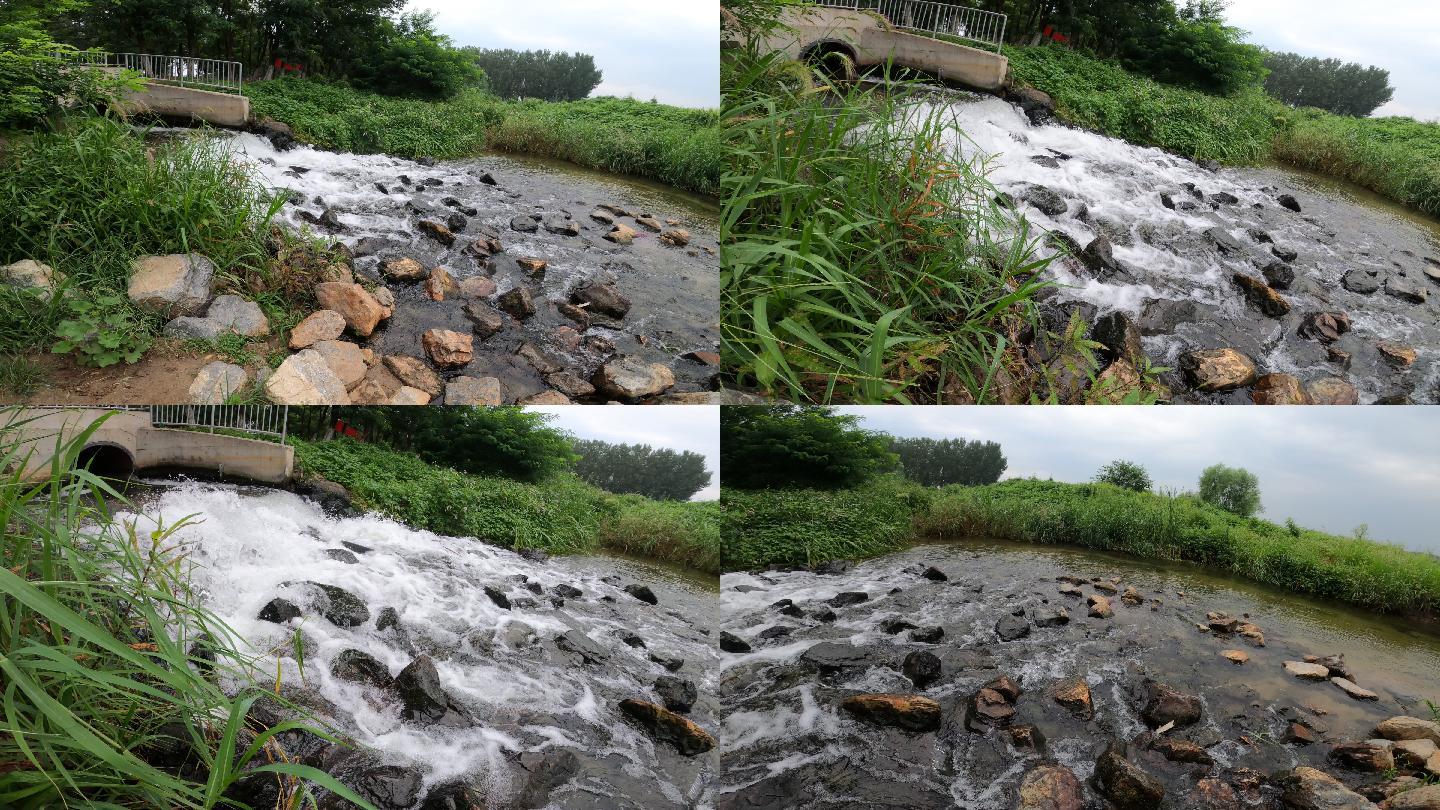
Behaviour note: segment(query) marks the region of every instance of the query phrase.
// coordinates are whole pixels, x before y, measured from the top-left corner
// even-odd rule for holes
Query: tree
[[[1270,71],[1264,85],[1267,92],[1278,100],[1295,107],[1316,107],[1340,115],[1366,117],[1393,98],[1394,88],[1389,84],[1389,71],[1373,66],[1363,66],[1357,63],[1343,63],[1337,59],[1323,59],[1291,53],[1266,52],[1264,65]]]
[[[526,51],[481,49],[467,46],[463,51],[486,75],[490,91],[501,98],[512,99],[530,98],[548,101],[571,101],[586,98],[602,82],[603,73],[595,67],[593,55],[579,53],[553,52],[546,50]]]
[[[1201,500],[1248,519],[1261,509],[1260,491],[1257,477],[1242,468],[1229,468],[1219,463],[1203,470],[1199,482]]]
[[[1145,468],[1139,464],[1125,460],[1115,460],[1101,468],[1093,480],[1098,483],[1108,483],[1126,489],[1138,492],[1148,492],[1151,488],[1152,482]]]
[[[689,451],[679,451],[640,444],[614,444],[590,439],[575,442],[575,452],[580,457],[574,470],[581,479],[601,489],[618,494],[637,494],[654,499],[680,501],[688,500],[712,481],[712,474],[706,470],[704,455]]]
[[[858,417],[836,414],[828,407],[772,405],[768,406],[730,407],[721,409],[721,464],[725,485],[741,489],[776,488],[803,488],[834,489],[859,486],[878,474],[895,470],[898,459],[889,449],[889,437],[858,428]]]
[[[485,77],[484,72],[463,52],[452,47],[449,38],[434,31],[432,14],[426,12],[402,16],[398,21],[381,26],[386,37],[373,49],[372,55],[355,72],[356,83],[362,87],[385,95],[414,97],[433,100],[442,100],[452,97],[466,87],[479,85]]]
[[[999,444],[992,442],[968,442],[962,439],[895,438],[891,440],[891,450],[898,456],[900,465],[906,478],[922,485],[936,487],[956,484],[973,486],[997,482],[1008,465]]]

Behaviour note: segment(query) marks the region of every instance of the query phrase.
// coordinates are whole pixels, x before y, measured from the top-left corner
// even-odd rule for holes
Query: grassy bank
[[[1316,109],[1293,110],[1255,87],[1232,96],[1216,96],[1162,83],[1131,73],[1114,64],[1057,46],[1005,48],[1015,79],[1052,95],[1062,119],[1132,143],[1158,147],[1199,160],[1209,159],[1231,164],[1254,164],[1271,158],[1360,185],[1416,210],[1440,216],[1440,125],[1420,123],[1408,118],[1361,119],[1335,115]]]
[[[472,156],[487,148],[566,160],[588,168],[648,178],[677,187],[712,195],[718,192],[722,161],[717,114],[713,111],[685,109],[624,99],[604,98],[562,103],[506,102],[471,90],[443,103],[382,96],[312,80],[286,78],[247,85],[254,112],[290,124],[298,139],[323,148],[360,153],[384,153],[414,158],[454,159]]]
[[[885,490],[846,490],[828,493],[779,492],[725,493],[726,569],[870,556],[894,551],[912,537],[939,539],[988,538],[1050,544],[1066,544],[1151,558],[1194,562],[1275,587],[1385,612],[1440,616],[1440,558],[1394,546],[1236,516],[1189,496],[1172,497],[1133,492],[1108,485],[1015,480],[982,487],[951,487],[929,491],[891,486]],[[792,512],[795,502],[823,498],[836,517],[820,519],[819,513]]]
[[[258,749],[285,727],[245,729],[249,708],[267,692],[253,687],[231,695],[220,690],[215,673],[244,663],[232,634],[220,619],[199,606],[186,581],[184,554],[176,554],[168,538],[183,522],[147,534],[113,522],[104,499],[119,499],[106,483],[75,467],[75,459],[90,432],[75,436],[57,455],[44,481],[21,481],[14,410],[0,413],[0,511],[7,534],[0,548],[0,676],[5,698],[0,706],[0,806],[27,810],[61,806],[210,808],[229,804],[224,795],[246,767],[278,753]],[[249,770],[302,777],[356,799],[324,773],[301,765],[279,762]]]
[[[475,538],[517,550],[533,548],[557,554],[587,553],[606,547],[712,572],[718,571],[720,543],[714,505],[653,501],[635,496],[615,496],[588,485],[569,473],[554,475],[542,483],[528,484],[502,478],[474,476],[427,464],[415,456],[344,439],[320,443],[291,439],[301,473],[317,475],[345,486],[359,507],[381,512],[407,524],[441,534]]]

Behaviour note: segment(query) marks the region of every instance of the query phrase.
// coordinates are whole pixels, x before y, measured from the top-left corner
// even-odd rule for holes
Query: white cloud
[[[696,495],[696,500],[716,500],[719,496],[719,406],[534,406],[526,409],[554,415],[551,425],[581,438],[616,443],[643,444],[675,450],[696,452],[706,456],[707,469],[712,473],[711,485]]]

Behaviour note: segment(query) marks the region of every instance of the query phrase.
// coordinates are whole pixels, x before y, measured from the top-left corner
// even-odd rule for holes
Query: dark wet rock
[[[348,541],[341,541],[341,545],[353,552],[359,554],[364,554],[373,550],[372,548],[364,545]]]
[[[309,584],[320,591],[317,607],[322,616],[333,624],[343,627],[354,627],[368,622],[371,614],[362,599],[345,590],[333,585],[311,582]]]
[[[498,300],[499,308],[516,319],[523,320],[532,316],[537,312],[532,295],[529,290],[523,287],[517,286],[502,294]]]
[[[1032,185],[1024,191],[1022,198],[1028,203],[1049,216],[1058,216],[1066,212],[1069,207],[1064,198],[1057,192],[1044,186]]]
[[[869,597],[867,593],[855,591],[839,593],[827,601],[830,606],[839,608],[853,606],[868,601]]]
[[[1222,205],[1233,205],[1239,203],[1239,198],[1227,192],[1219,192],[1214,194],[1210,195],[1209,199],[1213,202]]]
[[[1204,235],[1224,254],[1239,256],[1246,254],[1244,246],[1230,234],[1228,230],[1217,226],[1205,230]]]
[[[1094,709],[1091,691],[1087,682],[1081,678],[1057,685],[1052,692],[1053,699],[1077,718],[1088,721],[1094,717]]]
[[[1068,624],[1070,620],[1068,610],[1062,606],[1042,606],[1034,609],[1031,613],[1030,619],[1036,628],[1053,627]]]
[[[1279,205],[1287,209],[1297,213],[1301,212],[1301,206],[1294,196],[1288,194],[1284,194],[1277,197],[1276,200]]]
[[[1379,271],[1361,268],[1349,271],[1341,280],[1342,286],[1349,291],[1364,295],[1370,295],[1379,290],[1384,281],[1381,277]]]
[[[883,632],[891,635],[895,635],[905,631],[915,629],[916,625],[904,619],[890,619],[883,622],[880,627]]]
[[[945,633],[942,627],[936,626],[935,627],[919,628],[912,631],[909,636],[912,640],[923,643],[935,644],[940,642],[943,638]]]
[[[834,611],[828,607],[823,607],[812,612],[810,616],[817,621],[824,623],[834,622],[838,618]]]
[[[1112,742],[1097,761],[1093,782],[1096,791],[1109,800],[1117,810],[1155,810],[1160,807],[1165,795],[1164,784],[1127,760],[1125,745],[1119,742]]]
[[[1280,260],[1287,263],[1293,263],[1298,257],[1298,253],[1293,250],[1276,245],[1271,247],[1271,253]]]
[[[841,701],[841,708],[856,718],[873,724],[899,728],[909,731],[926,732],[939,730],[941,723],[941,709],[939,704],[931,699],[915,695],[879,694],[851,695]]]
[[[688,713],[698,698],[698,691],[696,685],[693,681],[673,676],[668,675],[658,677],[653,687],[666,708],[674,712]]]
[[[1180,356],[1180,367],[1189,382],[1199,391],[1216,392],[1232,390],[1250,385],[1257,377],[1255,364],[1249,357],[1233,349],[1200,350],[1188,352]]]
[[[1327,344],[1335,342],[1351,330],[1351,321],[1348,315],[1342,312],[1320,312],[1307,314],[1302,322],[1299,332],[1300,337],[1315,340]]]
[[[1262,269],[1262,274],[1269,286],[1277,290],[1289,290],[1293,284],[1296,276],[1294,270],[1286,263],[1275,260]]]
[[[641,584],[629,584],[622,589],[636,599],[649,604],[654,605],[658,605],[658,599],[649,587]]]
[[[1053,157],[1045,155],[1033,155],[1028,159],[1034,163],[1045,168],[1056,169],[1060,169],[1060,162]]]
[[[487,585],[482,588],[487,597],[497,606],[506,610],[510,610],[512,605],[510,600],[505,593],[495,586]]]
[[[487,172],[482,172],[477,178],[482,184],[494,186],[498,184],[498,183],[491,173]]]
[[[1290,312],[1291,305],[1268,284],[1243,273],[1235,273],[1231,278],[1241,290],[1251,305],[1267,316],[1273,318],[1281,318]]]
[[[376,624],[377,631],[382,631],[393,628],[399,629],[399,615],[395,608],[391,607],[385,607],[380,612]]]
[[[333,560],[349,564],[357,564],[359,561],[355,554],[348,550],[344,549],[327,549],[323,552],[325,556]]]
[[[463,307],[463,312],[467,319],[471,321],[474,333],[482,339],[487,338],[503,330],[505,321],[502,314],[486,303],[479,301],[469,301]],[[512,302],[519,310],[523,312],[523,302]]]
[[[583,590],[566,583],[562,583],[554,586],[553,591],[558,595],[564,598],[570,599],[577,598],[583,595]]]
[[[1313,730],[1304,724],[1291,722],[1288,727],[1283,738],[1285,742],[1297,745],[1309,745],[1318,741],[1318,737]]]
[[[552,214],[544,217],[542,224],[546,231],[553,234],[568,236],[578,236],[581,231],[579,224],[565,215]]]
[[[551,806],[550,793],[575,777],[582,769],[582,762],[575,752],[567,749],[550,749],[545,751],[529,751],[520,753],[515,760],[518,767],[527,774],[524,786],[515,799],[515,808],[539,808]],[[473,810],[488,810],[488,805],[483,804]]]
[[[795,628],[787,625],[774,625],[763,630],[757,634],[757,638],[768,640],[787,637],[793,634]]]
[[[632,698],[627,698],[618,703],[621,713],[655,740],[671,744],[681,755],[692,756],[714,749],[716,743],[714,737],[693,722],[661,706]]]
[[[485,794],[478,789],[460,782],[451,782],[431,789],[420,806],[420,810],[486,810],[487,804]],[[532,807],[537,805],[527,803],[519,806]]]
[[[513,218],[510,223],[510,228],[515,231],[523,233],[533,233],[539,231],[539,223],[530,217],[521,215]]]
[[[267,603],[258,614],[258,619],[276,623],[284,623],[301,615],[301,610],[294,604],[282,598],[276,598]]]
[[[564,651],[579,655],[589,663],[598,663],[609,659],[610,653],[606,647],[595,642],[588,635],[577,629],[570,629],[555,639],[556,647]]]
[[[571,295],[572,302],[585,307],[592,312],[597,312],[617,318],[623,318],[631,309],[631,302],[612,285],[590,282],[576,289]]]
[[[996,621],[995,631],[1000,640],[1006,642],[1013,641],[1030,636],[1031,628],[1028,620],[1022,617],[1007,615]]]
[[[943,570],[935,566],[928,566],[922,574],[925,579],[938,582],[945,582],[949,580],[949,575]]]
[[[1354,680],[1355,676],[1346,663],[1343,654],[1333,654],[1318,657],[1312,662],[1326,667],[1329,674],[1333,677],[1340,677]]]
[[[1214,761],[1204,748],[1192,741],[1170,736],[1160,736],[1150,741],[1149,748],[1159,753],[1167,759],[1173,762],[1188,764],[1213,765]]]
[[[942,663],[940,658],[930,652],[921,650],[909,653],[905,658],[902,665],[902,672],[908,678],[919,688],[923,688],[939,679],[942,673]]]
[[[1273,244],[1273,239],[1267,231],[1259,228],[1249,228],[1247,233],[1253,241],[1262,244]]]
[[[1140,330],[1128,316],[1121,312],[1114,312],[1104,316],[1095,322],[1091,329],[1090,338],[1104,346],[1103,354],[1107,360],[1124,359],[1134,360],[1144,356]]]
[[[1119,269],[1113,254],[1113,246],[1111,240],[1105,236],[1098,236],[1087,245],[1079,255],[1081,262],[1090,270],[1098,275],[1104,276],[1110,272]]]
[[[1008,729],[1012,744],[1018,751],[1040,754],[1045,751],[1045,738],[1040,729],[1033,725],[1026,724],[1017,726],[1012,726]]]
[[[1079,780],[1071,770],[1063,765],[1046,763],[1036,766],[1025,773],[1019,785],[1017,801],[1013,810],[1081,810],[1085,807],[1083,789]]]
[[[420,655],[402,670],[395,678],[393,686],[403,705],[402,717],[409,721],[455,727],[469,725],[468,713],[456,705],[442,686],[438,672],[432,659],[426,655]]]
[[[337,655],[331,667],[331,673],[335,678],[366,684],[380,688],[388,688],[393,685],[394,680],[386,666],[376,658],[360,650],[346,649]]]
[[[814,573],[822,575],[841,575],[853,570],[855,563],[853,560],[843,559],[829,560],[814,565],[811,569]]]
[[[1329,753],[1328,758],[1339,767],[1347,770],[1377,773],[1393,769],[1395,765],[1393,754],[1389,747],[1366,741],[1343,742],[1334,746]]]
[[[1428,298],[1428,289],[1424,287],[1418,282],[1392,275],[1385,284],[1385,292],[1393,297],[1415,304],[1425,304]]]
[[[1197,723],[1202,716],[1202,702],[1198,696],[1184,693],[1165,685],[1148,680],[1145,684],[1146,692],[1146,700],[1141,712],[1142,719],[1153,729],[1172,722],[1178,727],[1182,728]]]
[[[807,649],[800,657],[800,661],[823,672],[833,672],[855,668],[868,668],[886,663],[884,656],[875,649],[836,642],[822,642]]]
[[[973,731],[983,731],[985,726],[1003,728],[1009,726],[1013,720],[1015,711],[1012,700],[993,688],[986,687],[979,690],[970,700],[966,720],[966,726]]]
[[[733,634],[722,630],[719,636],[719,645],[722,651],[733,653],[748,653],[753,649],[748,642]]]

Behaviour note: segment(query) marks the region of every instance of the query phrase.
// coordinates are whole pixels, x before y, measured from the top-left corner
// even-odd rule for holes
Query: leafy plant
[[[103,294],[94,297],[77,295],[70,298],[68,304],[71,317],[61,321],[56,328],[56,335],[61,339],[52,346],[52,352],[59,354],[75,353],[80,364],[97,367],[106,367],[123,361],[128,364],[136,363],[153,342],[147,325],[123,295]]]
[[[1125,460],[1115,460],[1104,466],[1096,475],[1094,479],[1095,483],[1108,483],[1128,490],[1140,492],[1148,492],[1152,486],[1152,482],[1148,473],[1143,466],[1137,463]]]

